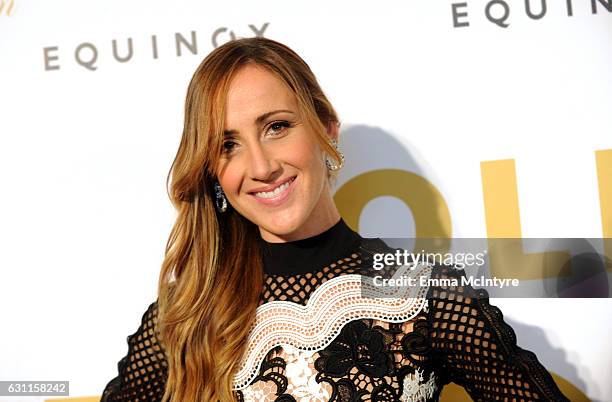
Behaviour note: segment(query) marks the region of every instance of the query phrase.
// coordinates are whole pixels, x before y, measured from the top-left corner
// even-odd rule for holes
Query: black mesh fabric
[[[100,402],[109,401],[160,401],[163,394],[167,372],[167,363],[163,349],[159,343],[156,331],[157,315],[157,302],[152,302],[142,317],[140,325],[136,331],[127,337],[128,350],[126,355],[118,363],[118,376],[113,379],[106,385]]]
[[[311,293],[320,285],[333,278],[343,274],[353,274],[360,273],[360,262],[358,252],[325,266],[304,274],[286,275],[264,275],[264,288],[260,300],[260,305],[272,301],[288,301],[300,304],[305,305]]]
[[[317,382],[327,388],[333,401],[394,401],[431,402],[438,401],[443,385],[453,382],[463,386],[475,401],[569,401],[560,392],[552,378],[533,353],[517,346],[515,333],[504,321],[501,311],[490,303],[486,291],[465,286],[431,286],[428,291],[428,305],[414,319],[403,323],[390,323],[369,319],[354,320],[346,324],[333,342],[313,356]],[[156,302],[148,308],[137,331],[128,338],[128,353],[118,364],[119,374],[105,387],[101,402],[126,401],[160,401],[167,372],[164,354],[155,338]],[[345,257],[310,272],[293,275],[265,275],[260,305],[277,300],[288,301],[304,305],[317,287],[339,275],[358,273],[365,274],[373,252],[394,252],[379,239],[364,239],[364,243]],[[261,365],[258,375],[250,384],[264,384],[273,391],[273,397],[265,399],[284,402],[306,400],[290,393],[287,363],[280,354],[280,346],[269,351]],[[426,397],[406,399],[404,379],[419,374],[421,383],[435,384],[435,389]],[[447,266],[434,266],[432,278],[459,278],[464,272]],[[235,394],[239,401],[249,400],[241,390]]]
[[[434,286],[429,289],[430,298],[428,320],[430,332],[430,346],[447,377],[445,382],[451,381],[464,387],[474,401],[568,401],[557,388],[551,376],[540,363],[535,354],[518,346],[514,330],[503,321],[503,315],[499,308],[489,303],[488,292],[483,289],[475,289],[470,286]],[[437,266],[431,277],[438,279],[455,279],[461,284],[460,278],[465,275],[463,271],[447,266]]]

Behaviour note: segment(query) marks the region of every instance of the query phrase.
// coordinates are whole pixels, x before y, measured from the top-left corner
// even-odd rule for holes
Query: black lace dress
[[[242,367],[234,383],[240,401],[401,401],[424,402],[438,401],[443,386],[451,382],[462,385],[475,401],[569,401],[560,392],[552,378],[533,353],[517,346],[515,333],[504,321],[500,309],[489,304],[486,291],[465,286],[430,286],[420,290],[426,292],[426,297],[412,298],[412,303],[401,305],[361,298],[355,292],[356,278],[376,275],[372,271],[372,254],[396,251],[377,238],[367,239],[354,232],[341,220],[320,235],[287,243],[262,243],[265,279],[251,340]],[[167,370],[164,352],[156,340],[156,303],[152,302],[136,332],[128,337],[128,354],[118,362],[118,375],[105,386],[101,402],[124,401],[159,401],[162,397]],[[437,279],[459,278],[465,273],[450,266],[430,266],[429,277]]]

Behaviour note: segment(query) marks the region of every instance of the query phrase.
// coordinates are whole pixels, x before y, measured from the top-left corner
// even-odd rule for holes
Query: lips
[[[275,190],[282,185],[291,181],[296,178],[296,176],[292,176],[283,181],[278,183],[274,185],[262,187],[259,188],[248,192],[250,193],[248,194],[253,194],[253,195],[260,192],[271,192]]]
[[[270,207],[277,207],[283,205],[291,196],[296,185],[297,180],[297,176],[294,176],[273,188],[272,191],[262,192],[267,194],[261,194],[257,195],[258,192],[250,194],[257,203]]]

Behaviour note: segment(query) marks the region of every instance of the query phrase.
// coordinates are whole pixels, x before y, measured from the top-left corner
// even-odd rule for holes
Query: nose
[[[279,164],[275,157],[271,155],[271,151],[265,149],[260,142],[256,141],[249,146],[249,161],[248,166],[249,172],[248,172],[252,179],[264,181],[270,179],[271,175],[278,170]]]

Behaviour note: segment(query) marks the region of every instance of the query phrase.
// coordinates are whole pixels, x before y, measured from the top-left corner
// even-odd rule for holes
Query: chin
[[[267,231],[279,236],[281,236],[293,233],[301,227],[303,223],[303,219],[295,214],[279,214],[277,213],[272,215],[269,219],[266,219],[264,223],[263,221],[261,226],[265,228]]]
[[[275,234],[280,235],[286,235],[294,232],[299,229],[300,226],[298,221],[294,219],[287,219],[283,220],[276,218],[274,222],[270,222],[269,227],[269,231]]]

